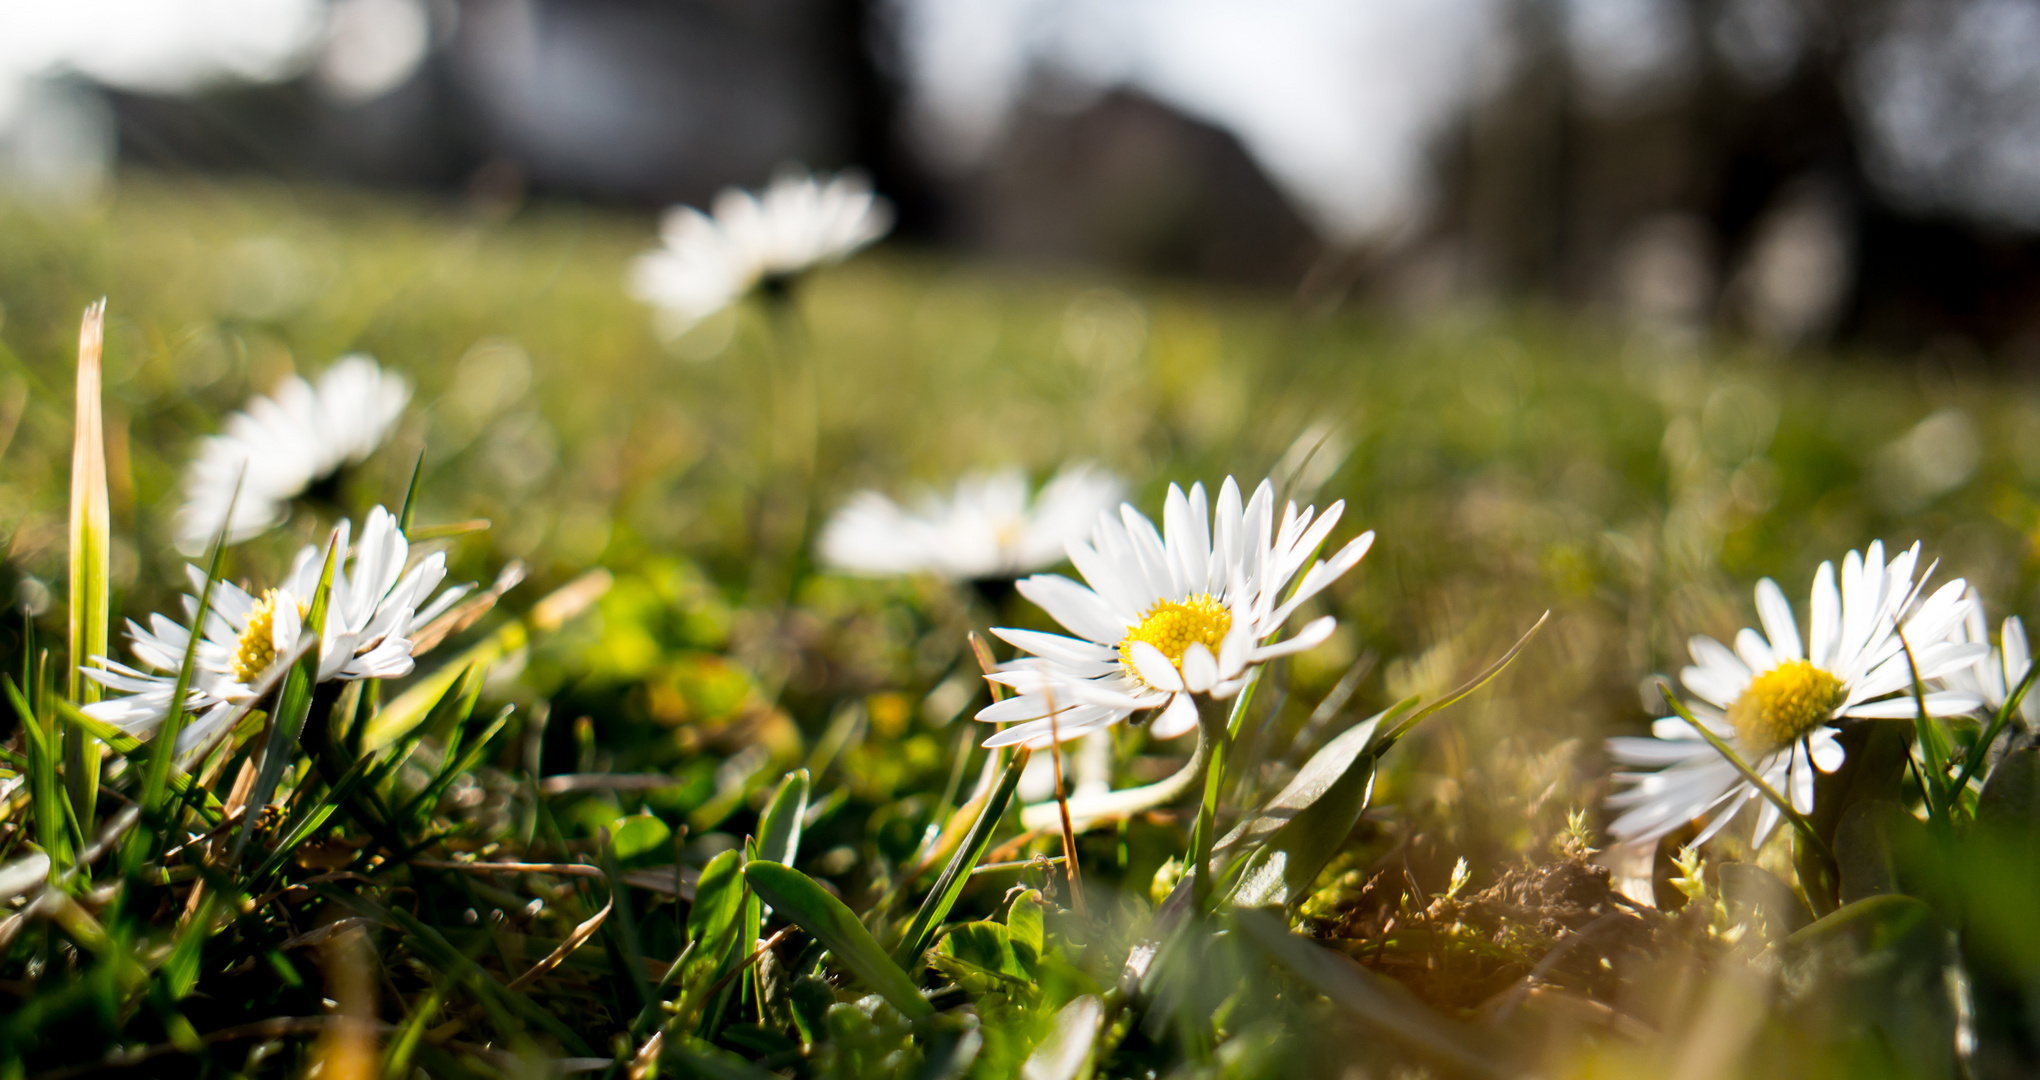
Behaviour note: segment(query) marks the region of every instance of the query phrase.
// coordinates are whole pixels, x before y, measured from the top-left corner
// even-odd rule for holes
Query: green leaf
[[[1375,734],[1383,723],[1390,723],[1418,705],[1419,699],[1412,696],[1342,732],[1315,753],[1284,788],[1252,817],[1238,825],[1215,845],[1214,854],[1222,854],[1252,847],[1295,818],[1296,814],[1318,800],[1340,780],[1364,754],[1370,758],[1376,755],[1372,746]]]
[[[932,1016],[935,1012],[900,966],[896,965],[846,906],[805,875],[782,864],[760,859],[744,867],[744,876],[754,890],[780,914],[789,919],[827,947],[837,960],[909,1018]]]
[[[626,860],[663,848],[670,839],[672,830],[662,819],[648,812],[622,817],[610,833],[617,860]]]
[[[1289,816],[1244,863],[1228,902],[1238,907],[1287,906],[1301,899],[1324,866],[1338,853],[1371,797],[1378,759],[1372,735],[1389,712],[1352,728],[1317,753],[1290,786],[1262,814],[1234,834],[1248,837],[1264,822]],[[1343,761],[1344,769],[1320,788],[1332,768]]]
[[[731,932],[741,912],[745,886],[740,853],[729,849],[717,855],[706,864],[696,882],[694,899],[687,920],[688,937],[697,945],[697,957]]]
[[[757,843],[760,858],[792,866],[795,862],[810,792],[809,774],[804,768],[787,774],[760,819]]]
[[[1017,959],[1030,968],[1038,962],[1044,950],[1044,922],[1045,906],[1038,891],[1030,889],[1014,899],[1009,907],[1006,923],[1007,936]]]
[[[937,947],[937,952],[991,972],[1001,973],[1024,984],[1031,974],[1020,963],[1012,944],[1006,927],[998,922],[976,921],[953,926],[943,936]]]
[[[1000,821],[1003,817],[1032,753],[1023,748],[1015,754],[972,827],[916,913],[893,956],[896,967],[910,970],[917,965],[935,929],[952,908],[969,880],[970,871],[982,858]]]

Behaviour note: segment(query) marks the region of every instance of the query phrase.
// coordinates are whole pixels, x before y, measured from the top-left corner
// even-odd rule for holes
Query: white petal
[[[1192,692],[1208,692],[1218,680],[1220,672],[1216,658],[1203,642],[1192,642],[1186,649],[1182,662],[1181,674],[1185,687]]]
[[[1127,654],[1143,681],[1159,690],[1175,692],[1185,689],[1182,677],[1173,663],[1156,647],[1149,642],[1136,640],[1130,643]]]
[[[1176,738],[1195,730],[1198,725],[1197,711],[1190,694],[1180,693],[1174,696],[1166,709],[1150,723],[1150,732],[1153,738],[1164,740]]]
[[[1758,582],[1755,594],[1760,621],[1772,652],[1779,661],[1803,659],[1804,655],[1796,623],[1790,605],[1776,582],[1767,577]]]

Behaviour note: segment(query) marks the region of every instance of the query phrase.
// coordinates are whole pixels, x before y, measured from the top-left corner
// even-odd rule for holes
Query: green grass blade
[[[849,908],[805,875],[782,864],[761,860],[746,864],[743,876],[764,901],[826,946],[836,959],[906,1016],[916,1019],[933,1015],[934,1010],[902,968],[891,959]]]
[[[413,523],[421,481],[424,454],[421,449],[414,463],[414,467],[407,487],[405,497],[397,519],[398,528],[407,538],[412,534]]]
[[[5,692],[20,718],[29,765],[30,799],[38,845],[51,857],[53,867],[61,869],[70,865],[69,826],[59,804],[63,801],[58,765],[59,747],[11,677],[3,677]]]
[[[166,716],[154,739],[140,800],[145,820],[154,820],[160,815],[167,781],[174,768],[177,742],[186,721],[186,698],[193,678],[198,644],[202,639],[204,625],[211,608],[213,593],[220,576],[227,537],[227,522],[223,523],[211,546],[205,579],[198,596],[197,614],[183,655]],[[237,478],[234,496],[228,503],[227,520],[231,520],[234,502],[238,499],[240,482]]]
[[[150,745],[119,729],[84,712],[78,705],[60,697],[53,697],[51,703],[58,719],[68,724],[82,728],[94,738],[122,756],[134,757],[149,749]],[[186,772],[173,769],[163,783],[167,793],[186,799],[196,799],[208,815],[216,822],[224,808],[215,794],[202,788],[194,790],[194,781]]]
[[[1022,748],[1014,755],[972,828],[920,906],[893,956],[897,966],[910,970],[917,965],[934,931],[953,906],[969,879],[970,871],[982,858],[1000,821],[1003,817],[1031,755],[1030,751]]]
[[[70,500],[68,697],[85,704],[99,700],[100,687],[82,676],[79,668],[91,657],[107,654],[110,611],[110,515],[102,408],[101,369],[105,299],[86,307],[80,330]],[[94,820],[101,749],[82,731],[72,729],[65,738],[66,781],[74,812],[82,824]]]
[[[308,718],[321,661],[323,627],[331,597],[332,580],[340,554],[337,530],[328,541],[325,561],[309,612],[301,623],[301,637],[314,643],[291,669],[283,684],[263,760],[240,827],[229,855],[228,864],[237,864],[250,839],[261,808],[269,804],[287,764],[295,757],[299,736]]]
[[[508,623],[452,661],[415,682],[402,694],[382,708],[364,727],[361,743],[362,753],[371,753],[396,741],[423,722],[435,706],[468,668],[489,666],[537,638],[555,632],[565,621],[579,614],[606,593],[613,581],[606,571],[587,572],[539,601],[524,619]]]

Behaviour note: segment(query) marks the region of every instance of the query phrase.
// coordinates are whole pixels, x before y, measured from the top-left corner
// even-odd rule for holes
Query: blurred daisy
[[[871,576],[928,572],[955,581],[1008,579],[1059,563],[1070,542],[1080,540],[1098,516],[1120,501],[1123,487],[1118,478],[1085,463],[1065,467],[1030,500],[1026,475],[1019,469],[965,476],[948,497],[929,492],[909,510],[873,490],[856,494],[823,529],[818,545],[820,559],[832,568]]]
[[[977,713],[979,721],[1015,724],[986,740],[986,746],[1022,744],[1037,748],[1097,731],[1143,710],[1161,710],[1151,729],[1157,738],[1174,738],[1197,728],[1196,694],[1224,700],[1240,692],[1258,664],[1323,643],[1337,623],[1330,615],[1314,620],[1288,640],[1263,645],[1300,606],[1359,562],[1374,540],[1371,530],[1310,567],[1285,601],[1282,593],[1340,519],[1344,503],[1334,503],[1321,518],[1289,503],[1276,527],[1272,485],[1265,480],[1244,507],[1235,481],[1226,479],[1211,515],[1201,483],[1185,493],[1171,484],[1163,513],[1166,537],[1129,504],[1116,517],[1102,514],[1090,543],[1072,542],[1067,552],[1089,587],[1058,575],[1037,575],[1020,581],[1018,589],[1075,635],[995,628],[1001,638],[1032,655],[1003,664],[992,677],[1018,693]]]
[[[178,548],[188,555],[199,554],[218,532],[233,505],[228,542],[245,541],[282,521],[289,501],[346,465],[360,463],[381,445],[409,399],[410,387],[402,377],[384,370],[367,356],[351,355],[336,361],[314,386],[296,375],[285,378],[269,396],[255,396],[242,411],[228,417],[220,434],[206,438],[183,477],[184,501],[174,522]]]
[[[1834,725],[1845,718],[1910,719],[1918,712],[1905,648],[1908,643],[1922,681],[1968,669],[1989,650],[1958,638],[1972,605],[1959,578],[1920,601],[1914,580],[1919,544],[1885,563],[1881,543],[1872,543],[1864,556],[1852,551],[1844,559],[1838,588],[1832,562],[1820,565],[1811,592],[1810,648],[1804,648],[1792,609],[1775,582],[1766,578],[1754,590],[1762,632],[1745,628],[1732,649],[1702,635],[1688,643],[1695,665],[1684,668],[1680,679],[1698,699],[1690,711],[1803,814],[1812,810],[1815,775],[1839,769],[1845,756]],[[1711,813],[1695,845],[1710,839],[1752,801],[1760,803],[1753,843],[1761,845],[1783,815],[1686,721],[1673,717],[1655,721],[1652,738],[1620,737],[1608,740],[1609,754],[1622,764],[1657,770],[1617,773],[1614,779],[1630,787],[1608,799],[1610,807],[1624,811],[1609,828],[1620,841],[1647,842]],[[1925,695],[1930,716],[1966,713],[1982,703],[1976,692],[1942,689]]]
[[[1942,680],[1949,688],[1973,693],[1992,714],[2002,708],[2024,678],[2031,664],[2029,643],[2021,620],[2014,615],[2004,620],[2000,633],[2000,647],[1990,649],[1971,666],[1949,672]],[[1989,646],[1989,633],[1980,599],[1972,593],[1962,639]],[[2021,728],[2030,731],[2040,726],[2040,694],[2029,690],[2011,719]]]
[[[835,262],[885,235],[893,223],[890,203],[872,193],[867,179],[850,171],[825,178],[799,169],[780,172],[761,194],[726,187],[713,201],[713,217],[689,206],[669,208],[661,222],[662,247],[639,257],[630,274],[631,291],[638,298],[662,310],[666,330],[677,334],[736,301],[762,282],[786,279],[817,265]]]
[[[333,541],[345,555],[335,569],[320,653],[319,681],[402,677],[412,670],[410,630],[450,608],[471,586],[448,588],[427,604],[423,602],[445,577],[445,554],[436,551],[406,570],[409,546],[393,515],[378,506],[367,517],[358,546],[348,553],[350,522],[341,521]],[[203,623],[185,709],[194,718],[179,736],[179,753],[207,739],[235,706],[252,700],[255,687],[279,658],[288,658],[298,647],[325,562],[325,551],[311,544],[301,549],[283,583],[256,596],[226,581],[217,582]],[[165,719],[196,613],[205,574],[188,566],[195,593],[184,597],[185,623],[152,614],[148,628],[129,620],[127,633],[136,668],[99,656],[81,670],[85,676],[124,695],[85,706],[86,713],[136,736],[147,736]]]

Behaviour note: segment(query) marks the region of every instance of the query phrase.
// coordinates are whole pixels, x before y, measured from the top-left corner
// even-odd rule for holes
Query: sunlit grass
[[[1364,871],[1392,853],[1426,893],[1444,893],[1462,856],[1471,884],[1390,951],[1446,959],[1427,977],[1383,964],[1458,1021],[1552,945],[1475,896],[1566,842],[1569,812],[1596,814],[1606,769],[1596,741],[1661,711],[1646,677],[1682,666],[1686,636],[1745,626],[1751,578],[1805,582],[1816,563],[1873,539],[1919,540],[2003,614],[2029,612],[2040,523],[2040,390],[1961,356],[1780,355],[1532,309],[1317,315],[1276,296],[986,266],[895,244],[807,281],[787,314],[749,305],[668,343],[622,288],[625,263],[651,240],[649,217],[538,203],[505,218],[459,204],[136,177],[91,213],[0,210],[0,419],[13,433],[0,460],[0,518],[13,597],[34,610],[41,643],[63,641],[77,311],[108,296],[105,385],[114,614],[169,610],[186,582],[168,539],[191,441],[282,375],[367,351],[418,388],[398,436],[321,506],[228,556],[228,579],[271,580],[339,514],[399,504],[421,453],[420,526],[487,518],[491,527],[449,541],[456,578],[487,581],[513,559],[533,572],[487,621],[426,660],[487,658],[488,680],[454,663],[381,695],[424,742],[399,744],[390,792],[434,791],[397,825],[457,838],[433,858],[530,850],[620,874],[683,866],[740,893],[744,876],[710,860],[774,825],[768,801],[790,770],[809,769],[814,811],[796,860],[883,934],[910,916],[940,867],[898,879],[978,773],[973,724],[952,720],[980,691],[963,634],[993,622],[1047,627],[1033,608],[926,581],[868,581],[814,573],[803,540],[856,488],[945,484],[967,468],[1094,459],[1128,477],[1151,515],[1168,483],[1275,474],[1308,502],[1348,501],[1340,537],[1375,528],[1376,550],[1318,604],[1342,620],[1333,640],[1274,669],[1256,699],[1251,768],[1233,775],[1227,807],[1256,806],[1339,731],[1411,694],[1434,700],[1486,665],[1549,609],[1552,621],[1495,685],[1418,729],[1383,759],[1372,805],[1303,908],[1342,937],[1388,936]],[[573,1055],[516,994],[430,978],[475,961],[505,984],[587,923],[608,894],[582,879],[413,878],[421,907],[384,940],[404,943],[376,1008],[400,1032],[519,1016],[545,1047],[498,1038],[498,1049]],[[602,930],[545,1007],[602,1057],[687,940],[759,932],[741,911],[684,911],[643,891],[628,917]],[[1194,806],[1080,838],[1100,929],[1068,972],[1012,963],[1065,997],[1123,959],[1165,860],[1182,854]],[[203,967],[210,1025],[318,1012],[313,984],[362,961],[244,929]],[[1002,920],[935,965],[979,1002],[996,1060],[1016,1062],[1049,1025],[966,951],[1021,933],[1000,898],[1016,878],[1053,890],[1059,873],[1035,869],[972,878],[956,890],[957,915]],[[9,1009],[34,999],[95,1042],[34,1050],[36,1068],[98,1059],[109,1037],[140,1046],[184,1037],[164,1009],[116,1023],[58,1004],[57,945],[35,959],[7,954]],[[907,1021],[883,1014],[824,1039],[784,1016],[840,1075],[872,1075]],[[531,632],[510,617],[594,566],[615,576],[591,617]],[[368,832],[339,823],[270,873],[303,878],[344,865]],[[1191,751],[1121,731],[1118,786],[1161,779]],[[707,1010],[733,968],[735,954],[679,979],[686,1009]],[[540,786],[542,776],[663,773],[660,787]],[[1284,1059],[1246,1011],[1226,1033],[1278,1071]],[[1005,851],[1011,827],[975,849],[1005,861],[1062,854],[1057,836]],[[473,1033],[418,1042],[439,1076]],[[0,829],[0,859],[29,839],[17,812]],[[238,1044],[219,1066],[281,1076],[295,1065],[247,1065]],[[8,620],[6,670],[21,671],[22,621]],[[1310,718],[1349,671],[1350,703]],[[788,474],[812,436],[813,483]],[[494,739],[460,747],[514,705]],[[490,939],[501,910],[522,943]],[[302,911],[300,933],[346,906]]]

